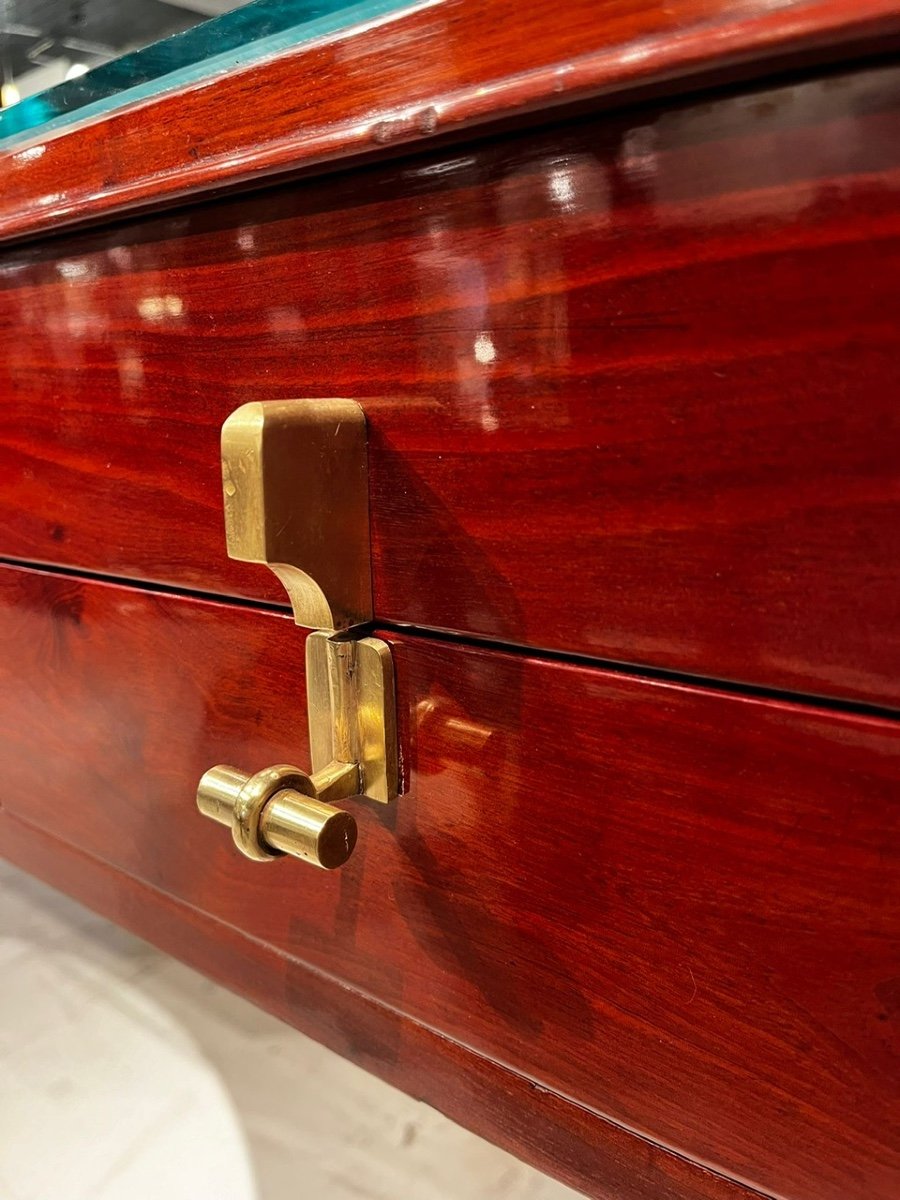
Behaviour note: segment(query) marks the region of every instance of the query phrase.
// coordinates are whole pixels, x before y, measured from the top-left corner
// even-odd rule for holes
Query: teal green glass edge
[[[407,0],[259,0],[96,67],[80,77],[30,97],[0,112],[0,149],[50,133],[70,124],[110,113],[118,107],[170,91],[178,90],[207,77],[224,75],[235,68],[356,24],[363,24],[399,10],[420,6]]]

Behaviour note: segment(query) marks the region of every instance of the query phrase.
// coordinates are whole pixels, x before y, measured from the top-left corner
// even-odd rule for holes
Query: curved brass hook
[[[331,632],[346,630],[373,620],[369,517],[367,444],[365,414],[355,400],[330,398],[246,403],[230,415],[222,426],[221,449],[227,547],[230,558],[267,565],[286,587],[298,626]]]

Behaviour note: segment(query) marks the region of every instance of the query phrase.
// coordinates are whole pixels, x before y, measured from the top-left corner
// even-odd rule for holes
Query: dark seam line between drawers
[[[512,1077],[524,1081],[536,1090],[572,1106],[588,1116],[632,1137],[660,1152],[679,1160],[694,1169],[712,1176],[761,1200],[785,1200],[777,1193],[763,1192],[752,1185],[692,1158],[688,1155],[570,1097],[454,1038],[431,1025],[355,986],[328,971],[309,963],[184,899],[160,888],[143,878],[81,847],[10,810],[0,802],[0,820],[4,817],[104,869],[123,876],[177,908],[182,908],[228,930],[268,953],[297,967],[376,1008],[424,1030],[439,1041],[458,1048]]]
[[[451,644],[521,657],[537,658],[546,662],[588,667],[635,679],[644,679],[702,689],[727,695],[741,696],[900,723],[900,709],[865,701],[771,687],[721,677],[707,676],[634,662],[607,659],[578,652],[497,640],[488,637],[421,625],[414,625],[377,618],[353,629],[353,636],[362,636],[374,631],[399,634],[411,638]],[[0,565],[140,591],[166,597],[183,597],[208,603],[284,616],[290,616],[290,606],[237,596],[230,596],[187,587],[177,587],[154,581],[111,575],[87,569],[0,556]]]
[[[721,693],[833,711],[850,715],[866,716],[900,723],[900,709],[868,702],[775,688],[719,677],[711,677],[621,660],[610,660],[576,652],[511,643],[424,626],[410,626],[402,623],[377,620],[372,627],[381,632],[392,632],[413,638],[455,644],[523,657],[540,658],[547,662],[589,667],[633,679],[645,679]]]
[[[265,601],[213,592],[198,588],[111,574],[84,568],[0,555],[0,567],[4,566],[55,575],[72,579],[131,589],[168,597],[180,597],[234,607],[290,616],[291,610],[287,602],[283,605],[273,601]]]

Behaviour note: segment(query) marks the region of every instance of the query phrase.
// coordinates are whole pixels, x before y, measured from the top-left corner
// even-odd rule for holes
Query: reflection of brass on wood
[[[247,403],[230,415],[222,427],[221,448],[227,548],[232,559],[265,564],[276,574],[288,592],[297,624],[313,629],[344,630],[373,619],[372,607],[366,422],[358,403],[345,399],[312,399]]]
[[[222,429],[222,465],[227,545],[230,557],[268,565],[288,590],[297,624],[315,629],[307,638],[306,671],[312,774],[287,766],[270,767],[251,776],[224,764],[206,771],[198,786],[197,803],[201,813],[231,828],[236,847],[249,858],[262,862],[286,853],[330,870],[343,864],[353,851],[358,830],[352,815],[332,807],[332,802],[360,794],[386,804],[399,793],[399,769],[393,667],[389,646],[379,639],[330,636],[372,618],[365,416],[358,405],[349,399],[245,404],[228,418]]]

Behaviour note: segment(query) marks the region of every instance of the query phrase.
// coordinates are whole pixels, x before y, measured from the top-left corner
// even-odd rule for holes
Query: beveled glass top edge
[[[94,100],[52,113],[52,101],[55,95],[80,84],[96,72],[37,94],[0,113],[0,152],[23,150],[162,95],[212,83],[233,71],[274,58],[290,50],[313,44],[337,33],[351,33],[433,4],[436,0],[374,0],[325,0],[331,10],[262,37],[257,37],[221,52],[191,61],[129,86],[110,91]],[[240,8],[105,64],[104,68],[116,67],[152,54],[167,43],[188,39],[249,10]],[[4,134],[4,124],[11,124],[14,113],[19,119],[19,126]],[[42,119],[40,113],[49,109],[51,114]]]

